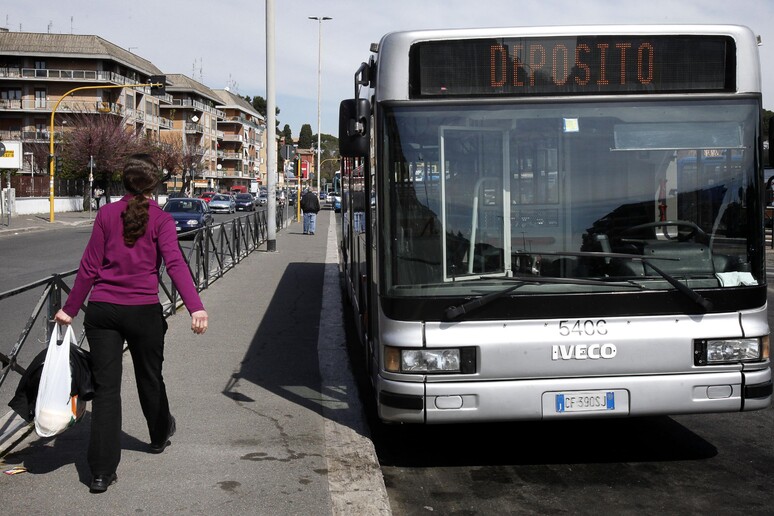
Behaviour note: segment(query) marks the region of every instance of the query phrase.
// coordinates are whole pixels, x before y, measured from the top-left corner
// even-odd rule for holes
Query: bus
[[[341,268],[346,299],[352,308],[364,359],[381,421],[420,424],[619,417],[750,411],[770,407],[772,392],[763,224],[762,102],[758,44],[752,31],[742,26],[640,25],[411,31],[386,34],[355,73],[355,96],[340,103],[339,134],[342,163]]]
[[[333,208],[335,213],[339,213],[341,209],[341,172],[337,170],[334,174],[331,187],[328,194],[329,196],[329,202]]]

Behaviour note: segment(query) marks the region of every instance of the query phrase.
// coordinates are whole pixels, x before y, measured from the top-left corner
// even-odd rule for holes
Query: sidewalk
[[[70,226],[91,225],[96,214],[96,210],[91,213],[87,212],[69,212],[55,213],[54,218],[54,222],[50,222],[50,214],[32,214],[12,216],[9,224],[7,215],[0,218],[0,236],[9,235],[32,231],[47,230],[54,229],[58,227]]]
[[[118,470],[118,482],[101,495],[89,494],[90,473],[85,459],[91,414],[55,439],[40,439],[32,432],[4,460],[3,471],[17,465],[27,467],[27,473],[0,476],[4,512],[11,514],[43,513],[94,514],[248,514],[271,515],[298,514],[390,514],[390,508],[379,466],[367,429],[346,353],[338,275],[335,226],[332,211],[319,213],[317,236],[303,235],[298,222],[277,234],[277,252],[256,251],[203,293],[202,298],[210,316],[210,328],[205,336],[193,336],[186,312],[169,317],[164,372],[177,429],[171,445],[160,455],[149,454],[147,430],[140,410],[128,353],[124,360],[122,460]],[[57,214],[57,223],[89,223],[78,215]],[[33,219],[28,227],[40,227]]]

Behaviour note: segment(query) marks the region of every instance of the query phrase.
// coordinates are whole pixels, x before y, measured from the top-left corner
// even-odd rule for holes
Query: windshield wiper
[[[513,281],[518,283],[514,286],[510,286],[502,290],[473,299],[458,306],[450,306],[444,310],[444,321],[451,321],[482,307],[497,299],[505,296],[517,289],[527,284],[566,284],[581,285],[604,286],[614,286],[634,288],[642,290],[646,287],[631,281],[615,282],[588,279],[574,278],[539,277],[526,277],[522,276],[514,277],[490,276],[482,276],[478,279],[485,280],[496,279],[504,281]]]
[[[685,295],[700,306],[706,311],[713,309],[713,304],[707,299],[693,289],[677,280],[676,278],[652,264],[648,259],[644,259],[643,264],[652,269],[680,292]]]
[[[529,283],[556,284],[564,284],[617,286],[644,289],[644,286],[632,281],[616,282],[576,278],[535,277],[501,277],[481,276],[480,279],[497,279],[509,281],[516,281],[520,283],[504,289],[466,302],[461,305],[448,307],[443,314],[446,321],[451,321],[486,305],[499,298],[507,295],[517,289]],[[655,272],[681,293],[699,305],[706,311],[711,310],[713,306],[711,302],[700,294],[650,262],[656,260],[679,261],[679,258],[657,257],[649,257],[624,253],[596,252],[571,252],[530,252],[529,255],[549,255],[631,259],[640,261]]]
[[[678,280],[673,276],[657,267],[651,262],[656,260],[669,261],[679,261],[679,258],[663,257],[653,257],[624,253],[598,252],[556,252],[550,251],[545,253],[535,252],[530,252],[529,255],[545,255],[568,256],[630,259],[640,261],[646,266],[653,270],[677,290],[699,305],[706,311],[712,310],[713,306],[711,302],[693,289]]]

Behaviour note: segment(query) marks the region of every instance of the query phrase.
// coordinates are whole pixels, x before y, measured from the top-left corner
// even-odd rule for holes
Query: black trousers
[[[88,462],[93,475],[110,474],[116,472],[121,456],[121,393],[123,344],[126,340],[132,358],[141,407],[147,423],[151,442],[159,443],[166,439],[170,423],[169,405],[162,373],[165,334],[167,327],[160,304],[132,306],[90,301],[86,310],[84,325],[91,355],[95,394],[92,404],[92,415],[91,430],[88,452]]]

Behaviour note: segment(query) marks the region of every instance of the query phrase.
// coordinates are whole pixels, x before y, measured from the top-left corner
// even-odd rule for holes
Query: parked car
[[[233,213],[236,211],[236,207],[234,197],[228,194],[215,194],[209,202],[210,210],[215,213]]]
[[[254,200],[252,195],[248,193],[238,193],[235,197],[235,206],[236,210],[254,211],[255,207]]]
[[[208,203],[211,201],[212,197],[216,195],[218,193],[216,192],[204,192],[198,197],[201,199],[206,200],[204,201]]]
[[[183,235],[197,230],[207,226],[213,223],[213,217],[208,205],[204,200],[192,198],[172,198],[167,201],[163,207],[163,211],[170,213],[175,221],[178,235]]]
[[[258,195],[256,202],[258,206],[264,206],[268,204],[268,195],[266,191],[261,191]]]

